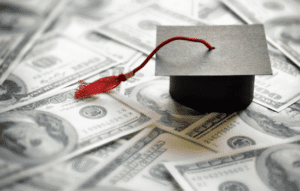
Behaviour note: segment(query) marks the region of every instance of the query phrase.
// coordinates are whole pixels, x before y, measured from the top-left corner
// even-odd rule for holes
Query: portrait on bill
[[[18,77],[12,74],[10,74],[6,80],[0,86],[0,107],[13,104],[19,100],[21,98],[26,96],[27,90],[25,83]]]
[[[274,191],[287,191],[285,190],[294,191],[300,191],[300,145],[296,144],[286,144],[284,145],[280,145],[269,148],[263,151],[257,159],[256,163],[256,167],[257,173],[260,177],[263,182]]]
[[[35,111],[19,111],[8,113],[4,113],[0,115],[0,159],[11,162],[25,164],[33,164],[50,160],[52,160],[57,157],[70,152],[74,147],[77,141],[77,135],[72,125],[60,117],[47,112],[39,111],[33,110]]]
[[[285,138],[293,137],[299,135],[300,135],[300,100],[292,105],[285,109],[280,112],[276,112],[262,106],[258,104],[252,102],[250,106],[245,110],[241,113],[239,115],[243,121],[247,123],[250,126],[262,132],[276,137]]]
[[[182,105],[178,103],[172,99],[169,93],[169,80],[152,80],[154,81],[149,81],[141,84],[135,87],[131,92],[129,96],[131,98],[154,111],[162,116],[158,123],[167,127],[171,127],[177,131],[181,131],[201,118],[206,114],[202,114],[192,109]]]

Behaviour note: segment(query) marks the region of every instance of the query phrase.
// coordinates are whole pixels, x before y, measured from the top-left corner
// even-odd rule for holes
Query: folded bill
[[[94,167],[99,171],[90,177],[81,185],[81,189],[90,189],[97,186],[112,186],[135,190],[138,188],[141,190],[181,190],[177,184],[160,162],[182,160],[188,158],[199,158],[213,154],[213,152],[198,145],[196,145],[190,142],[156,127],[148,128],[144,130],[129,141],[126,149],[112,160]]]
[[[284,1],[276,0],[268,1],[270,0],[254,0],[250,1],[244,0],[222,0],[227,6],[248,23],[252,24],[257,23],[263,23],[266,31],[266,36],[268,41],[282,52],[297,65],[300,66],[300,11],[300,3],[295,0],[288,0]]]
[[[52,23],[64,10],[70,1],[71,0],[51,0],[47,1],[39,0],[27,1],[9,0],[1,0],[0,3],[1,10],[0,17],[0,45],[1,49],[0,54],[0,84],[2,84],[9,74],[15,68],[32,46],[38,39],[43,33]]]
[[[207,160],[198,159],[194,160],[177,162],[165,162],[164,165],[184,190],[215,191],[235,190],[248,191],[253,190],[276,191],[282,191],[287,190],[296,191],[300,190],[300,176],[299,172],[300,150],[300,140],[288,143],[264,148],[256,149],[227,156],[221,156]]]
[[[81,100],[74,98],[75,87],[73,86],[52,94],[39,100],[32,100],[27,104],[13,110],[0,114],[0,120],[1,124],[0,129],[0,187],[17,180],[31,175],[55,164],[64,161],[96,147],[103,145],[120,137],[134,132],[157,121],[161,116],[121,95],[116,92],[97,95],[96,99],[92,98]]]
[[[95,52],[62,35],[53,35],[55,36],[50,36],[37,44],[30,53],[18,66],[4,82],[1,87],[0,106],[0,112],[6,111],[18,107],[21,103],[26,102],[31,99],[53,91],[58,88],[61,88],[77,82],[99,72],[120,63],[104,55]]]

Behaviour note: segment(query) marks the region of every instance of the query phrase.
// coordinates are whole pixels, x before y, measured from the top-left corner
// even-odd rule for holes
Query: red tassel
[[[121,82],[122,81],[123,81],[119,74],[119,76],[113,76],[102,78],[96,81],[89,84],[86,83],[82,81],[79,81],[80,85],[75,93],[75,97],[78,98],[82,98],[89,97],[89,96],[101,93],[107,92],[113,89],[118,86]]]
[[[177,36],[166,40],[157,46],[145,60],[143,63],[132,71],[128,73],[124,74],[120,74],[119,76],[114,76],[102,78],[96,81],[89,84],[86,83],[82,81],[82,80],[78,82],[82,85],[80,85],[75,93],[75,97],[78,98],[84,98],[93,95],[110,91],[111,90],[118,86],[122,81],[126,81],[127,79],[131,77],[138,71],[146,65],[146,64],[157,51],[163,46],[172,41],[177,40],[184,40],[203,43],[206,47],[210,49],[210,50],[215,48],[205,41],[201,39],[192,38],[179,36]]]

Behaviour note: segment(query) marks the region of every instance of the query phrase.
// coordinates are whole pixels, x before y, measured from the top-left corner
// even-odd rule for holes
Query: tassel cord
[[[96,94],[107,92],[113,89],[119,85],[122,81],[125,81],[131,77],[135,75],[136,72],[143,68],[158,50],[165,45],[175,40],[183,40],[202,43],[210,50],[215,49],[209,43],[204,40],[195,38],[192,38],[180,36],[175,36],[164,41],[157,46],[147,57],[142,64],[133,70],[125,74],[121,74],[117,76],[113,76],[109,77],[101,78],[98,80],[89,84],[86,83],[82,81],[82,80],[78,82],[81,84],[76,91],[74,96],[77,98],[84,98]]]

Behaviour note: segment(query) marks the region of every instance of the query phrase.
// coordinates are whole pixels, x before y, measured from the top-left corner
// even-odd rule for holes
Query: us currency
[[[168,9],[162,7],[157,4],[151,4],[125,15],[118,16],[114,18],[103,21],[95,30],[96,30],[105,35],[115,39],[144,53],[149,54],[155,48],[156,34],[156,25],[180,25],[184,26],[195,25],[203,25],[203,23],[192,17],[180,14]]]
[[[99,53],[93,51],[71,39],[68,38],[62,35],[51,35],[36,45],[30,53],[26,57],[23,62],[21,62],[3,83],[1,86],[0,107],[1,112],[9,110],[18,107],[21,103],[29,101],[31,99],[61,88],[74,83],[79,80],[84,79],[99,72],[114,66],[119,63],[111,58]]]
[[[198,18],[202,20],[204,20],[208,23],[213,25],[230,25],[243,24],[244,22],[240,19],[226,6],[219,0],[194,0],[193,3],[193,15]]]
[[[202,156],[214,154],[212,151],[183,139],[154,126],[154,127],[145,129],[131,140],[126,149],[112,160],[98,167],[94,167],[99,170],[80,186],[81,189],[90,189],[96,186],[112,186],[135,190],[139,189],[146,190],[181,190],[165,168],[160,162],[182,160],[188,158],[201,158]]]
[[[221,117],[224,114],[220,114],[210,117],[205,117],[197,123],[191,125],[191,131],[185,133],[185,135],[190,137],[190,139],[196,139],[199,143],[216,151],[221,153],[232,152],[230,151],[256,146],[264,147],[282,143],[298,137],[300,137],[300,103],[299,101],[280,112],[276,112],[253,102],[250,105],[247,109],[232,116],[231,121]]]
[[[65,162],[59,164],[41,173],[36,174],[32,177],[17,182],[1,189],[3,191],[19,191],[17,190],[28,191],[36,190],[43,191],[50,191],[54,190],[58,191],[65,190],[71,187],[83,178],[93,173],[94,166],[108,159],[121,148],[125,145],[127,141],[120,139],[115,141],[114,141],[107,144],[98,148],[93,149],[74,158]]]
[[[299,1],[293,0],[282,1],[278,0],[269,1],[265,0],[259,1],[261,0],[248,1],[244,0],[240,1],[234,0],[223,0],[223,2],[235,12],[243,19],[248,23],[252,24],[255,23],[263,23],[266,31],[267,40],[273,45],[281,51],[290,59],[297,65],[300,66],[300,28],[300,15],[299,8],[300,10],[300,5]]]
[[[296,191],[300,190],[300,176],[299,172],[300,150],[300,142],[299,139],[297,141],[269,147],[255,149],[227,156],[222,156],[215,158],[210,157],[210,160],[204,160],[198,159],[194,160],[168,163],[164,163],[165,166],[184,190],[218,191],[232,190],[253,191],[257,190],[272,191]]]
[[[64,161],[96,147],[100,146],[123,136],[139,130],[144,127],[149,125],[158,120],[160,116],[148,109],[115,92],[111,93],[105,93],[96,96],[97,100],[92,98],[83,100],[74,98],[75,87],[69,87],[38,99],[32,99],[28,104],[24,104],[20,107],[5,113],[0,114],[1,127],[0,146],[0,187],[11,183],[17,180],[41,171],[60,162]]]
[[[17,65],[22,59],[25,54],[29,51],[32,46],[42,34],[47,27],[61,14],[70,1],[68,0],[61,0],[63,1],[55,0],[46,1],[38,0],[29,1],[7,0],[1,0],[0,3],[1,10],[0,17],[0,45],[1,49],[0,56],[0,83],[1,85],[10,73]],[[38,9],[35,7],[39,7]]]

